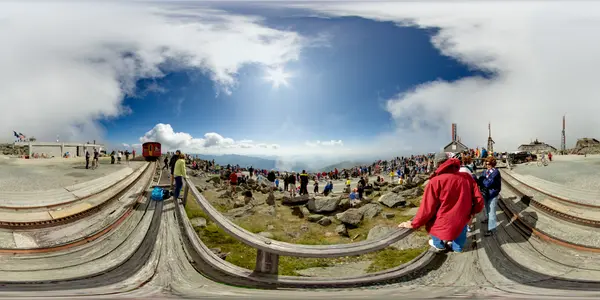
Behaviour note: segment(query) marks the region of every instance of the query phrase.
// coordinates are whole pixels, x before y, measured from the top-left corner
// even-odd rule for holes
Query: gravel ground
[[[600,189],[600,155],[591,155],[586,157],[573,155],[565,156],[554,156],[552,160],[547,167],[538,167],[536,163],[521,164],[516,166],[513,170],[514,172],[525,175],[531,175],[546,180],[567,186],[572,188],[586,190],[596,190]]]
[[[85,160],[76,158],[70,159],[48,159],[30,160],[0,157],[0,191],[37,191],[53,189],[67,186],[91,180],[105,176],[128,166],[125,164],[110,164],[110,159],[101,159],[99,167],[95,170],[85,169]],[[131,167],[135,168],[141,165],[143,162],[131,162]]]

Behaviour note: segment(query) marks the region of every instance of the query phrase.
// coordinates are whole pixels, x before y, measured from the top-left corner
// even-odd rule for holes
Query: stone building
[[[536,138],[536,140],[528,144],[523,144],[518,147],[519,152],[520,151],[525,151],[534,153],[549,152],[557,152],[556,148],[548,144],[541,142],[539,142]]]
[[[600,154],[600,141],[596,139],[592,138],[582,138],[577,141],[575,148],[571,150],[572,155],[573,154]]]
[[[467,151],[469,148],[457,140],[451,142],[443,148],[444,150],[444,152],[450,152],[455,153],[460,152]]]
[[[13,144],[17,147],[22,147],[27,146],[28,154],[31,158],[35,154],[39,155],[44,154],[48,157],[63,157],[64,154],[68,152],[70,155],[70,157],[84,157],[86,150],[93,154],[94,149],[101,151],[105,146],[98,144],[77,143],[35,142],[17,142]]]

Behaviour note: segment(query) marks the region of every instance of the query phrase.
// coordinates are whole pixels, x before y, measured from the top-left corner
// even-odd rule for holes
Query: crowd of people
[[[364,190],[370,187],[369,177],[376,176],[375,182],[385,181],[386,177],[401,184],[405,181],[410,181],[418,174],[427,174],[430,180],[426,186],[419,210],[413,220],[399,224],[399,226],[416,230],[424,225],[431,238],[429,244],[437,252],[446,251],[463,252],[467,238],[467,232],[471,230],[471,224],[474,216],[485,209],[485,214],[482,223],[487,224],[486,236],[493,235],[496,229],[496,208],[501,187],[501,175],[497,168],[497,153],[489,154],[485,148],[476,148],[452,155],[444,152],[393,158],[389,160],[378,160],[369,165],[364,165],[348,168],[309,173],[305,170],[300,172],[257,169],[251,166],[229,165],[221,166],[213,160],[205,160],[182,154],[179,150],[165,157],[164,168],[171,171],[171,184],[174,188],[174,197],[178,198],[186,173],[187,164],[193,170],[201,170],[207,173],[219,175],[231,185],[232,192],[236,193],[236,186],[251,179],[268,182],[275,189],[289,192],[292,197],[309,194],[308,187],[312,179],[314,195],[319,194],[319,182],[326,182],[322,194],[327,195],[333,191],[333,181],[345,179],[346,191],[352,201],[362,199]],[[479,158],[483,163],[484,170],[479,173],[474,158]],[[359,178],[355,188],[351,188],[352,178]]]

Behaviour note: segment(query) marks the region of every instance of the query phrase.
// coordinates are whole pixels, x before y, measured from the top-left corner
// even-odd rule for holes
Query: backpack
[[[163,189],[159,187],[155,187],[152,191],[151,195],[151,199],[157,201],[163,200],[164,198],[164,191]]]

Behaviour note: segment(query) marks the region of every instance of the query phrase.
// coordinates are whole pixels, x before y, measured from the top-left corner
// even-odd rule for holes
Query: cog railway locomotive
[[[161,144],[157,142],[147,142],[142,145],[142,155],[145,159],[147,161],[154,161],[158,160],[161,156]]]

